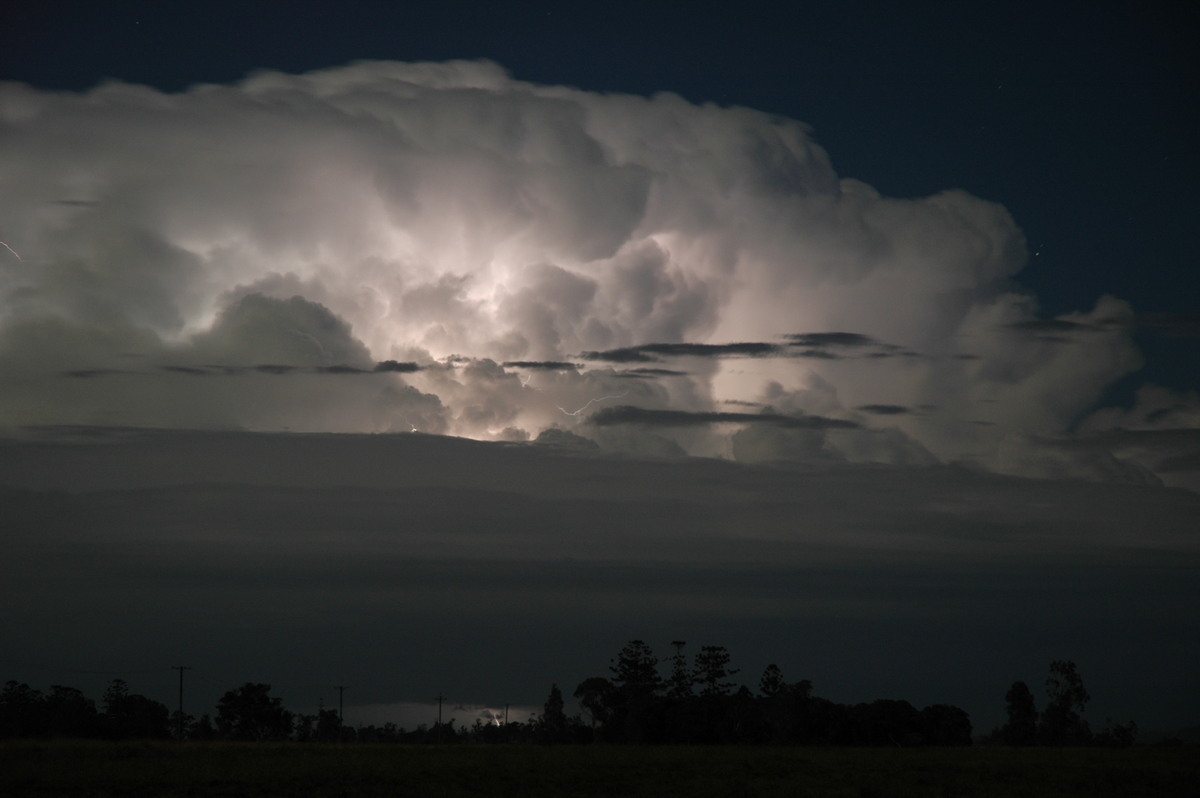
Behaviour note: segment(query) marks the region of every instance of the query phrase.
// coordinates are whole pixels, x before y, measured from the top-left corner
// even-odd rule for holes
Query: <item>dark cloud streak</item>
[[[374,367],[373,372],[413,373],[421,371],[423,367],[414,362],[400,362],[393,360],[379,361]]]
[[[535,370],[560,371],[577,371],[579,367],[577,364],[565,361],[505,361],[500,364],[506,368],[513,368]]]
[[[810,333],[790,334],[785,337],[791,345],[809,347],[825,347],[832,346],[852,348],[858,348],[882,345],[877,340],[862,334],[846,332],[821,332],[819,333]]]
[[[911,409],[905,406],[888,404],[869,404],[858,406],[857,410],[876,415],[901,415],[910,413]]]
[[[727,423],[771,425],[789,429],[858,429],[860,425],[851,421],[815,416],[792,416],[769,412],[755,413],[711,412],[696,412],[649,409],[626,405],[620,405],[599,410],[588,418],[588,422],[596,426],[611,426],[621,424],[633,424],[664,427],[693,427]]]
[[[789,334],[785,336],[789,347],[804,347],[801,351],[788,353],[794,357],[833,360],[843,359],[852,356],[844,353],[829,350],[847,350],[851,351],[872,350],[856,356],[871,359],[878,359],[894,357],[922,357],[918,353],[907,350],[895,345],[882,342],[870,336],[858,333],[840,331],[828,332]]]
[[[63,375],[71,378],[82,379],[91,379],[101,377],[106,377],[120,375],[124,375],[136,373],[124,370],[97,368],[91,369],[76,369],[63,372]]]
[[[724,344],[678,343],[654,343],[601,351],[586,351],[580,354],[583,359],[590,360],[621,363],[642,362],[657,362],[664,357],[692,357],[715,358],[738,357],[764,357],[777,355],[782,351],[778,345],[760,342],[741,342]]]

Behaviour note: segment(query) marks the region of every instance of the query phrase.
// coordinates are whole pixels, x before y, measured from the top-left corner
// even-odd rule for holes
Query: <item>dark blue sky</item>
[[[0,76],[51,89],[83,90],[109,77],[177,91],[197,82],[229,82],[259,68],[304,71],[361,59],[426,60],[490,57],[522,80],[636,94],[673,91],[693,101],[745,105],[809,122],[841,175],[865,180],[889,196],[912,197],[956,187],[1005,205],[1026,233],[1032,258],[1018,281],[1039,296],[1046,315],[1088,309],[1106,292],[1128,300],[1138,314],[1171,314],[1176,338],[1145,326],[1139,336],[1149,362],[1120,394],[1145,381],[1195,390],[1200,281],[1190,241],[1197,214],[1197,159],[1193,143],[1199,107],[1193,82],[1195,26],[1171,3],[915,3],[740,4],[703,12],[684,4],[531,4],[353,2],[86,3],[51,0],[0,11]]]

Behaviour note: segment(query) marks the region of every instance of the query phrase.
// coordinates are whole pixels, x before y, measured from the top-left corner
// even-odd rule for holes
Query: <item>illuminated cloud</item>
[[[1160,386],[1146,385],[1137,391],[1133,406],[1127,409],[1105,408],[1097,411],[1079,425],[1077,436],[1127,463],[1134,464],[1159,479],[1164,484],[1200,492],[1200,397],[1194,392],[1178,393]]]
[[[0,419],[6,425],[69,423],[272,429],[441,432],[493,440],[530,440],[553,425],[611,447],[640,449],[637,432],[587,420],[620,404],[663,419],[702,419],[726,402],[759,403],[845,423],[841,458],[918,458],[1012,470],[1012,440],[1053,441],[1068,435],[1111,383],[1139,367],[1132,310],[1117,298],[1101,297],[1093,309],[1049,319],[1011,281],[1027,261],[1023,234],[1003,207],[955,189],[912,200],[885,197],[860,180],[842,179],[803,123],[744,108],[695,105],[668,93],[645,98],[523,83],[490,62],[362,63],[300,75],[262,71],[235,85],[201,85],[175,95],[113,81],[84,94],[43,92],[17,83],[0,84],[1,235],[21,257],[0,257]],[[705,424],[659,426],[659,440],[692,453],[752,456],[754,436],[822,432],[821,457],[834,450],[822,431]],[[791,458],[816,450],[781,440],[766,448]],[[883,410],[936,406],[936,413]]]

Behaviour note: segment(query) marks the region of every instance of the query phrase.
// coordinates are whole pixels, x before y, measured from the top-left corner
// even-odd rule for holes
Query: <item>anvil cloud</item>
[[[15,252],[0,257],[0,424],[71,424],[359,432],[419,430],[493,440],[528,440],[555,426],[610,448],[764,459],[971,463],[1008,473],[1191,484],[1195,469],[1155,471],[1158,456],[1125,444],[1121,459],[1102,444],[1065,445],[1110,384],[1139,367],[1131,307],[1113,296],[1098,297],[1093,308],[1049,320],[1013,281],[1028,257],[1022,233],[1004,207],[953,189],[918,199],[887,198],[859,180],[842,179],[802,123],[743,108],[692,104],[675,95],[629,96],[523,83],[489,61],[435,63],[366,62],[300,75],[262,71],[235,85],[199,85],[177,95],[114,81],[82,94],[45,92],[17,83],[0,84],[0,234]],[[815,417],[843,423],[810,426],[680,424],[678,419],[746,420],[723,407],[757,406],[769,419]],[[616,405],[642,409],[636,430],[586,423],[590,412]]]

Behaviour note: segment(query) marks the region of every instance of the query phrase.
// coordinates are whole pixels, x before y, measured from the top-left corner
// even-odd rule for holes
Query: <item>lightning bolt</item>
[[[617,399],[622,398],[628,394],[627,390],[621,394],[596,397],[589,400],[585,405],[574,411],[569,411],[560,406],[555,405],[558,409],[566,415],[576,417],[593,404],[597,402],[613,399]]]
[[[594,403],[607,400],[623,398],[630,391],[626,390],[620,394],[601,396],[590,399],[586,404],[574,411],[569,411],[555,403],[551,399],[551,403],[565,415],[573,417],[577,417],[584,411]],[[533,374],[528,374],[523,378],[519,378],[522,387],[531,389],[545,395],[545,393],[539,389],[530,385]]]
[[[0,244],[17,258],[17,260],[23,262],[23,258],[9,245],[6,242],[0,241]]]

